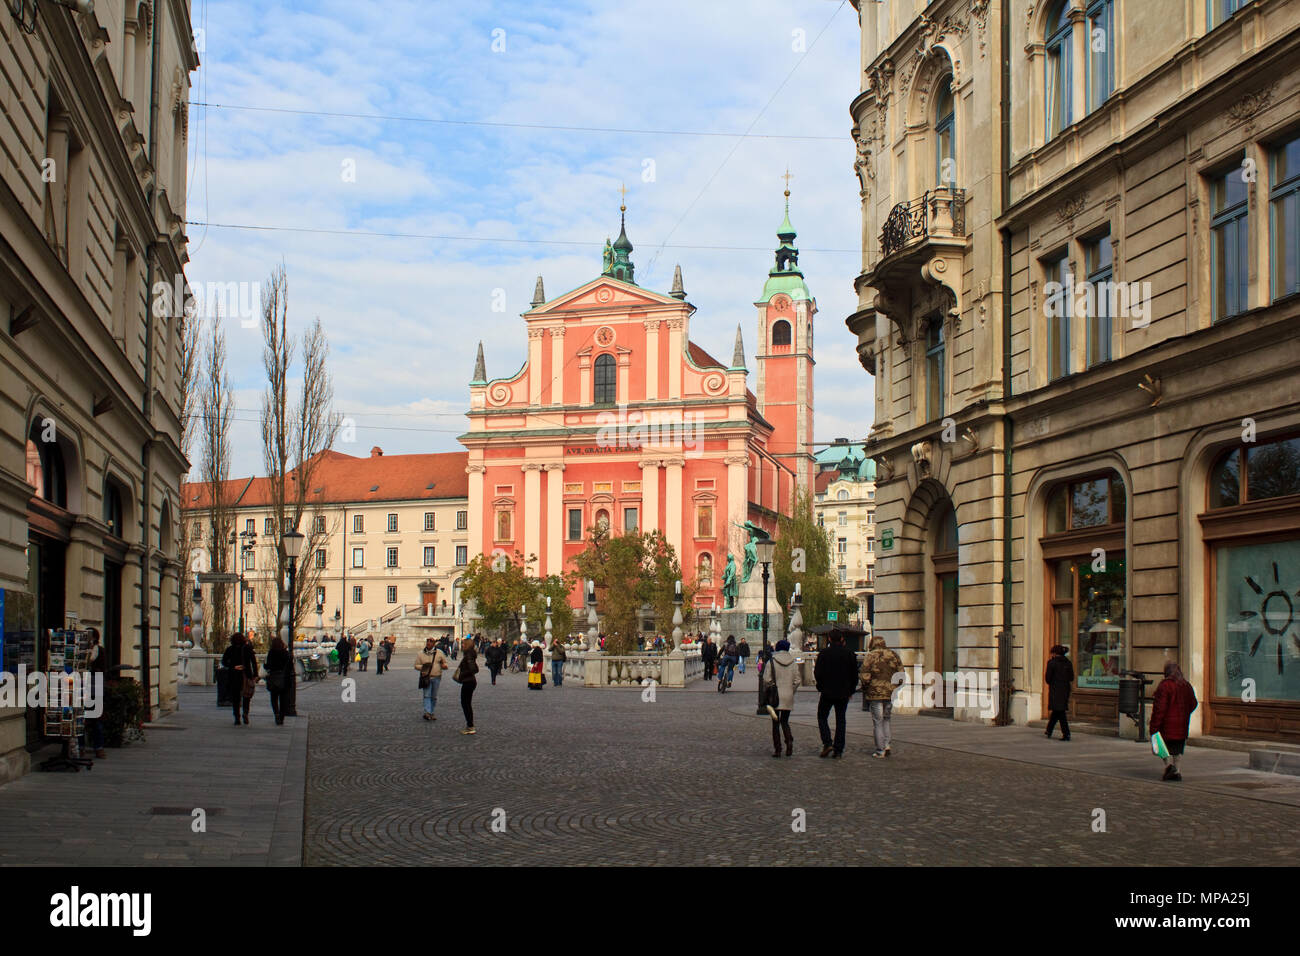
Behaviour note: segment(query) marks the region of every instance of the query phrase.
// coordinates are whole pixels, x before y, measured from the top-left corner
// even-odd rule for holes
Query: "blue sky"
[[[392,453],[456,450],[463,431],[475,346],[484,339],[489,377],[512,374],[526,357],[523,319],[539,274],[550,298],[598,275],[603,240],[618,234],[619,184],[627,184],[628,226],[638,284],[666,292],[679,262],[694,314],[691,338],[726,359],[739,321],[753,356],[757,298],[772,260],[787,165],[802,266],[817,303],[816,440],[865,436],[872,410],[872,379],[860,368],[843,318],[853,310],[860,230],[848,104],[858,90],[858,28],[853,7],[835,0],[577,3],[318,0],[312,3],[194,0],[193,15],[203,46],[192,101],[263,110],[191,106],[188,220],[275,228],[261,231],[190,225],[190,282],[260,282],[282,260],[289,274],[290,324],[298,329],[319,316],[329,336],[338,410],[356,422],[356,439],[338,450],[364,456],[374,444]],[[260,332],[230,319],[226,332],[237,408],[232,475],[262,472],[256,410],[261,389]],[[536,125],[751,134],[747,137],[549,130]],[[452,120],[440,123],[314,115],[311,111]],[[344,235],[358,232],[459,237],[440,239]]]

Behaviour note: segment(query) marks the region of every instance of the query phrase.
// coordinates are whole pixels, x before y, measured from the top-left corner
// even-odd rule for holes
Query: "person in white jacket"
[[[787,640],[780,640],[775,646],[775,650],[767,666],[763,667],[763,679],[769,683],[774,681],[777,689],[778,701],[775,707],[768,705],[768,711],[772,718],[773,757],[781,757],[782,734],[785,746],[785,756],[790,757],[793,751],[793,737],[788,718],[793,708],[795,692],[800,685],[800,673]]]

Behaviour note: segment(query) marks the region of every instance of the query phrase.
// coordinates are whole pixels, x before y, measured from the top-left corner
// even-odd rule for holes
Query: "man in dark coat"
[[[702,648],[701,652],[702,660],[704,664],[705,672],[704,676],[706,680],[712,681],[718,649],[712,642],[712,638],[707,638]]]
[[[1064,742],[1071,739],[1067,716],[1068,702],[1075,676],[1071,662],[1066,656],[1068,648],[1058,643],[1051,648],[1051,656],[1046,666],[1044,677],[1044,681],[1048,688],[1048,705],[1050,714],[1045,736],[1050,738],[1059,719]]]
[[[342,635],[336,645],[336,650],[338,654],[338,672],[339,676],[347,676],[348,670],[351,664],[354,647],[352,642],[347,635]]]
[[[845,745],[847,704],[858,684],[858,666],[856,656],[844,643],[843,634],[831,634],[829,645],[817,655],[814,671],[815,682],[820,694],[817,713],[818,725],[823,747],[819,756],[823,758],[833,754],[833,758],[841,758]],[[835,734],[832,741],[828,718],[833,707],[836,718]]]
[[[1166,660],[1163,671],[1164,677],[1153,695],[1153,708],[1149,729],[1152,734],[1160,733],[1165,742],[1169,755],[1165,760],[1166,767],[1162,780],[1182,781],[1179,765],[1189,733],[1190,718],[1198,703],[1194,690],[1175,661]]]

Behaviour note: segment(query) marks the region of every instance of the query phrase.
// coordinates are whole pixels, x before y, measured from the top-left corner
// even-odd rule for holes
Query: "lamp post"
[[[304,546],[306,537],[295,529],[282,535],[282,545],[285,555],[289,562],[289,578],[287,600],[288,607],[287,624],[290,671],[281,708],[282,716],[296,717],[296,663],[293,654],[295,627],[296,583],[297,563]]]
[[[762,564],[763,607],[761,620],[762,652],[763,667],[770,666],[770,650],[768,642],[768,595],[770,575],[770,567],[775,549],[775,542],[770,538],[765,538],[755,542],[757,561]],[[758,701],[756,715],[763,715],[767,712],[762,700],[762,680],[758,684]]]
[[[673,649],[680,647],[683,636],[682,595],[682,582],[678,579],[675,583],[675,594],[673,603],[675,608],[672,622],[674,626],[672,631]]]
[[[244,575],[245,555],[254,552],[256,548],[256,532],[247,530],[237,533],[232,530],[229,538],[233,551],[233,555],[239,570],[239,577],[238,604],[236,616],[238,623],[238,632],[245,633],[244,608],[244,597],[246,580]]]
[[[587,619],[588,624],[587,641],[587,652],[599,651],[598,617],[596,611],[595,588],[594,581],[589,578],[586,582],[586,602],[588,610]]]

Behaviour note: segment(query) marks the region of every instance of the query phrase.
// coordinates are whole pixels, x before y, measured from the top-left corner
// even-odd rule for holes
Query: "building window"
[[[391,604],[397,603],[397,587],[391,585],[386,587],[386,603]]]
[[[1065,0],[1058,0],[1047,20],[1045,39],[1046,43],[1046,73],[1045,80],[1046,102],[1046,129],[1048,138],[1055,136],[1072,123],[1072,78],[1071,71],[1072,25],[1069,18],[1070,4]]]
[[[1046,288],[1045,307],[1047,315],[1047,342],[1049,362],[1049,382],[1070,374],[1070,348],[1074,293],[1073,278],[1068,257],[1063,255],[1048,265],[1049,281]]]
[[[1277,299],[1300,291],[1300,136],[1273,150],[1271,157],[1271,183],[1270,204],[1273,296]]]
[[[836,498],[840,501],[844,501],[849,500],[850,495],[847,490],[842,489],[837,492]]]
[[[322,569],[327,567],[327,553],[325,549],[317,549],[315,552],[315,564],[316,568]]]
[[[435,554],[435,547],[429,546],[423,547],[423,566],[428,567],[433,567],[436,565]]]
[[[838,554],[843,555],[847,553],[847,539],[842,537],[837,539],[837,547],[836,549]]]
[[[353,518],[353,533],[358,533],[356,534],[364,533],[364,526],[363,515],[357,513]]]
[[[255,535],[255,519],[249,517],[245,522],[245,533],[249,535]]]
[[[874,569],[872,566],[868,566],[866,570],[866,580],[868,585],[874,584]]]
[[[398,548],[394,547],[388,547],[386,550],[386,568],[398,568]]]
[[[713,505],[697,505],[696,514],[696,538],[712,539],[714,534]]]
[[[1211,262],[1212,318],[1216,321],[1239,314],[1249,309],[1248,264],[1248,190],[1241,168],[1234,168],[1212,180],[1210,186],[1211,212]]]
[[[352,564],[353,568],[364,568],[364,549],[360,548],[354,548],[352,551]]]
[[[635,507],[628,507],[624,509],[624,531],[628,533],[637,531],[638,527],[638,509]]]
[[[271,517],[264,517],[264,534],[269,536],[275,534],[275,520]]]
[[[713,562],[712,555],[708,552],[702,552],[697,559],[697,582],[702,587],[711,587],[713,583]]]
[[[104,511],[104,520],[109,530],[109,534],[122,539],[124,531],[124,511],[121,494],[116,485],[105,481],[103,496]]]
[[[837,569],[837,577],[839,585],[845,585],[847,582],[847,567],[841,564]]]
[[[824,519],[825,517],[824,512],[818,512],[817,517],[817,522],[818,526],[824,528]]]
[[[870,553],[874,552],[874,537],[869,536],[866,541],[866,551]]]
[[[431,512],[426,512],[424,515],[424,530],[430,532],[436,530],[435,523],[435,513]]]
[[[875,509],[869,509],[867,513],[867,518],[868,524],[874,524],[875,520]]]
[[[254,551],[245,551],[243,554],[243,569],[247,571],[256,570],[256,555]]]
[[[320,534],[324,534],[326,531],[326,519],[324,515],[316,515],[314,521],[315,533]]]
[[[616,364],[613,355],[606,353],[597,357],[594,363],[594,387],[593,402],[597,405],[613,405],[616,401]]]
[[[568,532],[567,536],[569,541],[580,541],[583,535],[582,518],[582,509],[569,509],[567,513],[568,519]]]
[[[772,327],[772,346],[790,346],[792,342],[791,324],[787,321],[782,319],[775,322]]]
[[[946,347],[942,320],[938,317],[933,317],[928,321],[926,353],[926,413],[927,421],[933,421],[943,417],[945,413],[945,400]]]
[[[387,516],[387,533],[393,533],[398,531],[398,515],[394,513],[389,513]]]
[[[362,586],[354,586],[352,592],[352,603],[357,604],[362,603],[363,595],[363,590]]]
[[[509,541],[513,540],[512,527],[512,512],[508,510],[498,510],[496,514],[495,528],[497,541]]]
[[[1217,509],[1234,507],[1252,502],[1300,494],[1300,436],[1239,445],[1221,454],[1212,467],[1210,475],[1210,509]]]
[[[323,608],[326,598],[326,588],[318,586],[316,589],[316,600],[315,602],[318,608]]]
[[[468,564],[467,550],[467,546],[463,545],[456,546],[455,555],[456,566],[462,567]]]
[[[456,514],[456,530],[467,530],[468,522],[468,512],[460,509]]]
[[[936,184],[940,187],[953,188],[956,182],[955,119],[954,98],[952,94],[952,77],[950,73],[938,81],[937,88],[935,118]]]
[[[1248,0],[1209,0],[1211,16],[1210,25],[1211,29],[1221,24],[1234,15]]]
[[[244,594],[244,601],[246,605],[251,605],[255,603],[255,587],[250,585],[246,587]]]
[[[1048,496],[1046,527],[1049,534],[1124,523],[1126,504],[1122,479],[1114,471],[1057,485]]]
[[[848,522],[848,515],[847,511],[840,511],[837,515],[837,522],[838,526],[843,527],[847,526]]]
[[[1114,65],[1117,61],[1114,52],[1116,37],[1113,27],[1113,0],[1093,0],[1087,7],[1086,15],[1087,19],[1087,108],[1089,112],[1101,107],[1114,90]]]
[[[1113,283],[1113,267],[1112,246],[1108,233],[1085,242],[1085,265],[1089,286],[1093,294],[1084,300],[1092,303],[1087,325],[1087,365],[1091,367],[1111,360],[1112,320],[1110,309],[1111,297],[1109,293]]]

